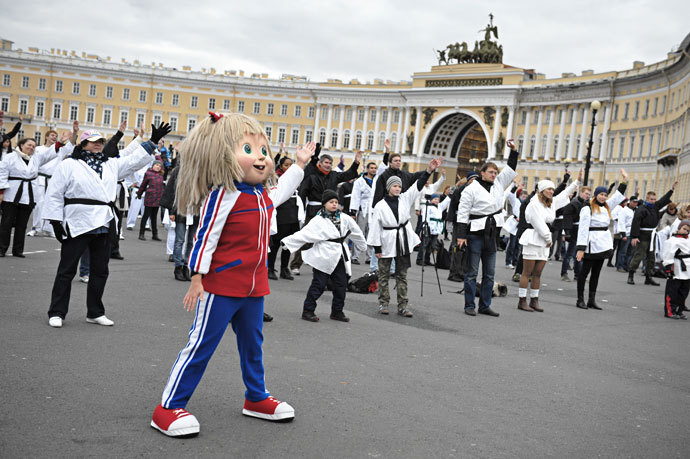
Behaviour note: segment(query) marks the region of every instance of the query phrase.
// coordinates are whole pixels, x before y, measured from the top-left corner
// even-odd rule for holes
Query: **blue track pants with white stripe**
[[[270,395],[265,388],[262,345],[263,341],[263,297],[250,297],[242,298],[221,296],[206,293],[207,297],[202,301],[198,301],[195,319],[190,331],[188,343],[180,352],[173,366],[162,397],[162,406],[167,409],[185,408],[201,378],[210,359],[224,334],[230,322],[236,335],[243,380],[246,387],[245,397],[251,401],[262,401]]]

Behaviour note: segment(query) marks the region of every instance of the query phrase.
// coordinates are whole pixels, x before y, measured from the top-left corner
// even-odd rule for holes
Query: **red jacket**
[[[161,173],[153,171],[153,169],[147,170],[138,190],[137,197],[141,198],[142,193],[146,192],[144,199],[144,205],[147,207],[158,207],[164,188],[164,183],[163,176]]]

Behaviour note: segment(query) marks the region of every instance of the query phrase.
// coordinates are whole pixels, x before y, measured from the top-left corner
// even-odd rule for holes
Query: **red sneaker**
[[[266,399],[258,402],[252,402],[246,399],[243,411],[244,415],[255,417],[271,421],[275,421],[288,422],[294,419],[294,408],[287,403],[276,400],[274,397],[270,396]]]
[[[190,413],[184,409],[165,409],[160,403],[156,408],[152,417],[151,426],[167,436],[182,438],[194,437],[199,434],[200,426],[196,418]]]

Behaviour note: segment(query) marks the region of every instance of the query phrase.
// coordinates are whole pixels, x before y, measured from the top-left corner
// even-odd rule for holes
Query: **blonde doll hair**
[[[264,130],[254,118],[238,113],[225,114],[214,123],[210,116],[204,117],[189,134],[180,145],[180,169],[177,180],[176,205],[178,209],[198,209],[212,188],[223,187],[230,191],[236,191],[234,181],[242,182],[244,174],[236,158],[235,151],[244,134],[264,136],[268,145],[268,140]],[[268,185],[273,182],[275,174],[271,167],[264,185]],[[271,158],[270,146],[268,146],[268,156]]]

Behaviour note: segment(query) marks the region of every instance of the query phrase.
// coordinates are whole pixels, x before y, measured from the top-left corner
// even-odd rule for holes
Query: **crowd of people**
[[[567,172],[558,185],[547,179],[539,181],[531,192],[516,179],[519,154],[512,140],[506,142],[511,152],[503,169],[488,161],[439,193],[446,176],[432,177],[443,163],[440,158],[431,159],[426,168],[412,174],[403,167],[401,154],[392,152],[387,139],[382,162],[363,164],[360,151],[347,169],[311,142],[297,149],[292,159],[283,148],[273,157],[264,129],[251,117],[210,113],[176,149],[162,141],[170,131],[169,124],[152,125],[148,141],[142,126],[134,130],[134,138],[120,150],[126,122],[110,140],[95,130],[80,132],[77,121],[70,132],[47,131],[42,147],[30,138],[21,138],[14,149],[10,141],[20,130],[22,119],[3,138],[0,166],[0,257],[5,257],[11,243],[13,257],[24,257],[25,235],[55,237],[62,245],[48,311],[48,325],[61,329],[68,313],[72,281],[80,266],[80,278],[88,284],[86,322],[106,326],[115,324],[105,313],[103,298],[110,259],[123,260],[119,245],[125,229],[132,230],[139,219],[139,239],[158,241],[160,224],[168,226],[166,250],[176,280],[191,283],[184,299],[185,309],[198,311],[186,346],[179,352],[151,425],[170,437],[198,434],[198,420],[184,409],[229,323],[236,334],[246,392],[243,414],[273,421],[293,419],[294,408],[271,397],[265,387],[262,357],[262,323],[274,319],[264,311],[263,298],[270,292],[269,281],[292,281],[304,262],[312,267],[312,280],[302,306],[302,319],[318,323],[317,302],[327,287],[333,292],[330,319],[347,323],[346,296],[354,264],[367,263],[377,282],[378,314],[389,315],[391,307],[389,279],[395,277],[397,315],[413,318],[408,292],[407,273],[416,250],[416,265],[440,267],[445,241],[451,237],[449,280],[464,283],[464,313],[500,317],[491,302],[495,294],[497,254],[502,250],[517,287],[517,309],[527,312],[544,312],[548,306],[539,302],[542,273],[549,259],[561,261],[561,281],[576,281],[576,308],[600,310],[596,295],[603,264],[628,274],[628,284],[635,284],[634,275],[642,263],[646,285],[658,286],[654,276],[667,277],[663,307],[665,317],[684,320],[685,301],[690,289],[690,273],[684,260],[690,257],[690,203],[670,202],[676,185],[658,200],[651,190],[640,200],[637,191],[627,198],[627,174],[623,169],[617,185],[590,187],[582,185],[582,170],[573,182]],[[280,253],[280,270],[274,266]],[[26,228],[33,213],[32,228]]]

